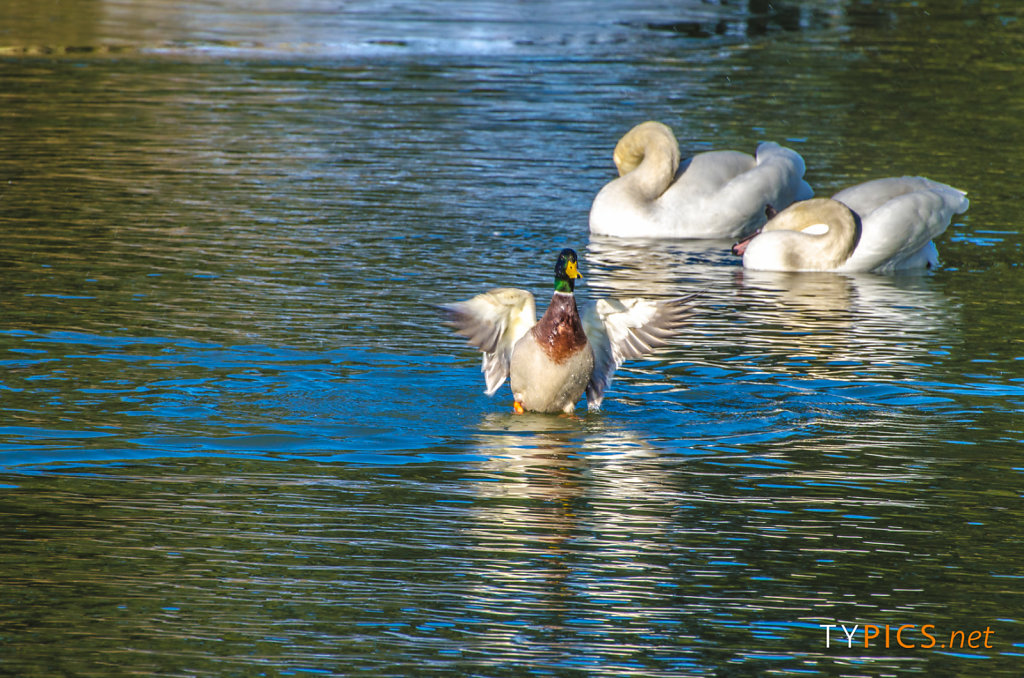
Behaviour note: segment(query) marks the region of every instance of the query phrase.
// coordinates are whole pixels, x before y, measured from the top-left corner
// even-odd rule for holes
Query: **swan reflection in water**
[[[926,275],[896,276],[818,272],[789,273],[742,269],[724,241],[627,241],[609,238],[591,238],[585,254],[591,271],[590,288],[604,294],[628,294],[670,298],[684,292],[703,292],[680,344],[672,349],[672,357],[678,361],[720,365],[723,360],[755,363],[758,370],[805,371],[807,376],[857,378],[849,368],[856,365],[860,374],[890,379],[893,364],[904,370],[912,367],[937,346],[956,342],[959,310],[938,290],[933,277]],[[800,356],[799,366],[794,366],[791,357]]]
[[[844,379],[906,379],[905,369],[914,371],[928,368],[922,362],[936,347],[956,340],[958,311],[936,288],[930,279],[918,276],[896,277],[868,274],[803,273],[795,274],[744,271],[737,273],[736,281],[748,322],[744,334],[748,345],[788,363],[788,358],[799,354],[809,376],[830,377],[839,372]]]

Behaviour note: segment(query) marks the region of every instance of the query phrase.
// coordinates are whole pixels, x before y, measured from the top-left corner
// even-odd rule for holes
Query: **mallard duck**
[[[750,269],[784,271],[889,272],[907,269],[933,267],[938,265],[937,251],[932,239],[942,234],[950,223],[953,215],[965,212],[970,204],[964,192],[947,185],[921,177],[900,177],[874,180],[840,191],[830,199],[819,198],[793,204],[772,217],[760,232],[736,244],[732,252],[743,257],[743,266]]]
[[[590,212],[591,233],[621,237],[672,238],[727,238],[747,235],[765,223],[764,206],[769,203],[781,210],[793,201],[811,198],[814,192],[803,179],[805,164],[799,153],[772,142],[760,143],[755,157],[736,151],[714,151],[697,154],[680,167],[679,145],[671,129],[661,122],[650,121],[634,126],[616,145],[613,155],[620,176],[603,187],[594,199]]]
[[[572,413],[585,390],[589,411],[598,410],[615,371],[624,360],[637,358],[662,345],[678,330],[691,308],[689,303],[697,294],[667,301],[629,300],[598,300],[587,305],[581,318],[574,294],[575,281],[581,278],[576,251],[566,248],[560,252],[555,267],[555,286],[551,302],[541,319],[537,322],[534,297],[529,291],[512,288],[496,288],[467,300],[440,306],[449,324],[473,346],[482,351],[487,394],[492,396],[509,377],[516,412]]]

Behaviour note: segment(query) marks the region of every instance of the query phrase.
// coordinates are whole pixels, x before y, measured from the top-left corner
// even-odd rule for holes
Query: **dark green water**
[[[0,14],[0,675],[25,676],[202,675],[1019,676],[1024,665],[1024,344],[1020,166],[1024,112],[1024,11],[1014,2],[935,2],[728,4],[279,3],[67,3],[54,15],[37,3],[9,2]],[[943,268],[924,276],[759,275],[742,270],[724,242],[627,243],[589,239],[586,217],[593,194],[613,175],[611,151],[620,134],[644,118],[670,123],[687,152],[777,140],[800,150],[819,196],[880,175],[922,174],[968,191],[972,207],[937,241]],[[579,295],[706,293],[682,344],[624,366],[598,415],[514,417],[507,389],[485,397],[477,356],[438,324],[430,305],[513,284],[547,298],[554,251],[576,247],[585,277]],[[851,648],[840,630],[838,625],[859,625]],[[880,631],[864,646],[866,624]]]

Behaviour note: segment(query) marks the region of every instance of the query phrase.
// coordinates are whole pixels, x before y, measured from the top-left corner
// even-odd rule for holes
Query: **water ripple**
[[[33,3],[5,4],[0,271],[0,522],[4,669],[22,675],[153,675],[346,674],[831,675],[835,674],[1019,675],[1022,408],[1017,218],[1013,144],[1020,118],[1011,96],[1020,50],[1010,6],[957,10],[920,4],[759,3],[476,3],[457,18],[448,3],[267,3],[260,11],[222,0],[189,6],[156,1],[77,3],[42,18]],[[615,173],[610,152],[623,129],[650,117],[672,124],[687,154],[716,147],[751,151],[760,140],[781,140],[801,151],[819,195],[886,173],[923,173],[969,190],[972,208],[938,243],[944,266],[923,276],[776,275],[745,272],[723,241],[642,243],[587,238],[590,198]],[[599,414],[513,416],[508,389],[485,397],[477,354],[439,324],[433,306],[503,284],[530,289],[546,304],[553,254],[566,245],[581,252],[580,297],[704,295],[681,341],[622,367]],[[893,624],[935,624],[935,632],[993,628],[993,648],[826,647],[822,624]],[[937,81],[963,96],[935,97]]]

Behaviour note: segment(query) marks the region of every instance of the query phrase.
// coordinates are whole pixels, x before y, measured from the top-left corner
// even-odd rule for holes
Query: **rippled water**
[[[952,11],[941,2],[665,3],[261,3],[205,2],[187,6],[154,0],[73,4],[56,17],[30,2],[8,2],[0,16],[0,584],[0,673],[23,676],[196,675],[1018,675],[1024,654],[1021,520],[1024,381],[1020,231],[1021,10],[1011,3],[980,2]],[[819,196],[876,176],[918,173],[967,189],[973,204],[937,243],[944,266],[932,274],[895,277],[749,273],[720,241],[637,243],[588,238],[586,217],[592,195],[612,176],[611,147],[630,125],[650,117],[672,124],[687,153],[776,139],[800,150]],[[568,245],[581,252],[582,296],[705,294],[682,343],[621,369],[599,414],[513,416],[508,388],[485,397],[477,355],[438,324],[432,305],[512,283],[547,297],[554,253]],[[860,625],[852,648],[835,627],[827,647],[824,624]],[[864,647],[864,625],[881,629]]]

